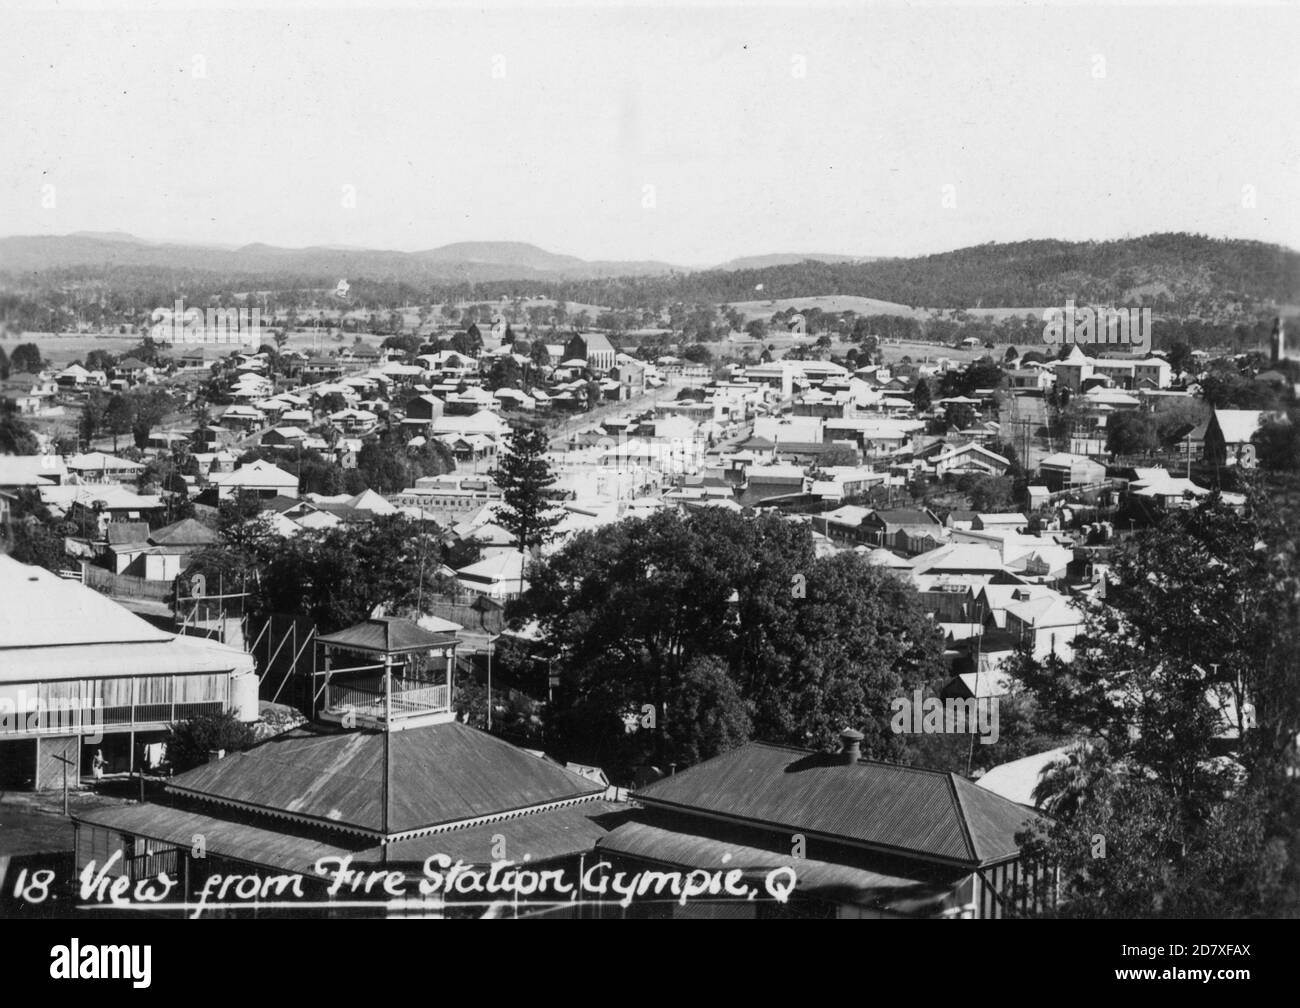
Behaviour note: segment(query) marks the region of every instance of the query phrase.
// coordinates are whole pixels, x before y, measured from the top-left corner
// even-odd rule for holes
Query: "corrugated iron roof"
[[[694,810],[727,819],[838,838],[912,856],[974,866],[1006,860],[1019,853],[1014,837],[1034,815],[1033,811],[986,792],[952,773],[864,760],[849,764],[840,756],[754,742],[655,783],[633,795],[647,805],[686,811]]]
[[[724,867],[743,871],[746,879],[759,880],[774,868],[789,868],[794,874],[799,895],[860,905],[892,913],[930,915],[956,902],[952,891],[965,870],[951,868],[919,873],[914,877],[816,857],[798,857],[746,843],[746,835],[711,829],[702,835],[636,817],[597,841],[598,850],[662,864],[711,871]]]
[[[149,526],[147,522],[109,522],[106,527],[106,538],[109,545],[114,546],[139,543],[145,543],[149,536]]]
[[[195,797],[299,817],[329,826],[374,834],[391,835],[603,793],[604,787],[458,721],[388,733],[388,805],[386,818],[383,805],[385,742],[384,732],[334,730],[307,724],[256,746],[177,776],[168,788]]]
[[[433,633],[404,618],[396,617],[373,617],[361,623],[318,639],[322,643],[355,650],[390,653],[420,650],[433,647],[442,647],[450,642],[447,633]],[[324,510],[328,505],[316,505]]]
[[[192,518],[186,518],[156,530],[147,537],[156,545],[202,545],[218,542],[219,536],[211,528]]]

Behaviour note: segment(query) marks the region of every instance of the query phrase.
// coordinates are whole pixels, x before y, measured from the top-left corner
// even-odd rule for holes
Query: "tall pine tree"
[[[514,536],[519,550],[523,553],[550,540],[553,528],[564,515],[553,508],[551,490],[557,479],[546,456],[550,441],[544,430],[519,427],[513,430],[508,438],[505,451],[492,475],[503,492],[503,503],[496,511],[496,521]]]

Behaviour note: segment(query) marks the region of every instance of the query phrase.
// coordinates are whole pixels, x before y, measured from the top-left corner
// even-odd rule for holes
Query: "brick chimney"
[[[853,764],[858,762],[861,757],[860,744],[864,738],[863,733],[847,727],[839,735],[842,745],[840,754],[845,764]]]

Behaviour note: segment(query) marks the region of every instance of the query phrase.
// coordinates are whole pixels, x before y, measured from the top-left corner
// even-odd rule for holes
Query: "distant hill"
[[[742,257],[731,260],[711,268],[718,271],[757,269],[786,265],[791,265],[806,261],[825,262],[823,263],[872,261],[872,257],[822,253],[777,253],[771,254]]]
[[[343,277],[402,283],[580,278],[666,273],[676,268],[667,263],[640,261],[588,261],[517,242],[462,242],[413,253],[345,247],[284,248],[258,243],[233,249],[216,246],[148,242],[124,233],[81,232],[62,236],[18,236],[0,239],[0,270],[27,274],[76,268],[111,269],[151,267],[243,276],[263,276],[269,281],[286,277]]]
[[[974,246],[934,255],[906,258],[848,259],[828,254],[775,254],[741,258],[710,270],[687,270],[652,261],[588,261],[517,242],[464,242],[413,252],[321,247],[290,249],[255,243],[238,248],[145,242],[129,235],[80,233],[63,236],[0,238],[0,297],[21,298],[25,312],[37,312],[57,292],[90,287],[123,293],[126,304],[170,304],[174,296],[216,296],[229,291],[331,291],[340,277],[353,281],[355,296],[376,307],[428,301],[541,297],[620,310],[659,311],[670,305],[752,304],[757,314],[790,299],[853,299],[862,310],[915,314],[918,309],[964,309],[975,313],[1026,307],[1123,304],[1212,321],[1247,319],[1300,302],[1300,252],[1269,243],[1177,233],[1095,242],[1040,240]]]
[[[1300,301],[1300,252],[1270,243],[1179,233],[1165,233],[1103,242],[1027,241],[1003,244],[990,243],[928,256],[849,262],[802,261],[758,268],[717,269],[660,276],[558,282],[545,292],[550,296],[624,309],[651,304],[730,304],[812,297],[855,296],[916,308],[991,309],[1025,306],[1063,306],[1068,298],[1080,305],[1125,304],[1212,320],[1248,316]],[[489,283],[482,291],[491,297],[499,288]]]

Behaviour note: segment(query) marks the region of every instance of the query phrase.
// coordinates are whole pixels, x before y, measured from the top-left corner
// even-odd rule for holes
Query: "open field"
[[[948,309],[914,308],[903,304],[855,295],[824,295],[819,296],[736,302],[732,306],[746,315],[747,319],[759,318],[768,319],[772,314],[789,308],[804,311],[814,308],[830,313],[853,311],[861,315],[884,314],[919,319],[951,317],[959,310],[972,317],[996,320],[1029,314],[1041,320],[1044,309],[1028,307]]]
[[[88,352],[94,349],[100,349],[116,354],[120,354],[138,345],[142,338],[137,334],[73,334],[25,333],[19,336],[12,336],[0,341],[0,347],[4,347],[11,354],[14,347],[21,344],[34,343],[39,347],[42,355],[60,369],[77,360],[83,359]]]

